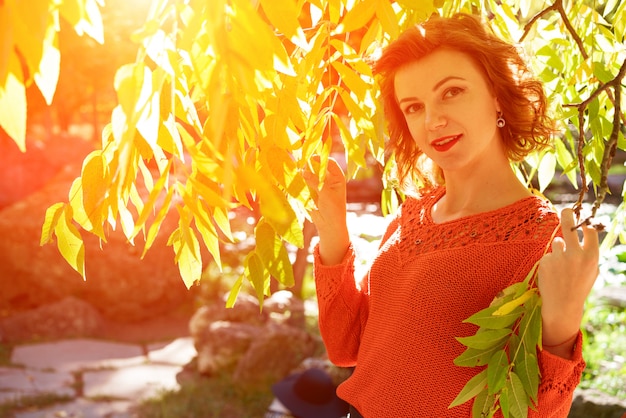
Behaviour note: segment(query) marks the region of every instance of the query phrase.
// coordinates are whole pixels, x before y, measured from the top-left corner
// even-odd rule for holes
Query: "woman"
[[[462,321],[482,309],[504,288],[523,279],[540,258],[538,285],[542,298],[543,350],[537,352],[541,374],[537,410],[529,410],[530,417],[566,417],[584,366],[579,332],[584,302],[596,279],[598,258],[598,238],[595,229],[583,225],[583,243],[579,242],[572,210],[562,211],[560,234],[551,244],[551,252],[543,255],[560,220],[549,204],[529,192],[512,171],[510,163],[548,145],[553,128],[547,114],[543,86],[532,79],[517,50],[485,29],[476,16],[458,15],[452,18],[435,17],[408,31],[386,48],[375,65],[389,126],[389,147],[395,154],[400,182],[420,184],[416,194],[407,198],[391,222],[367,276],[355,283],[353,262],[355,257],[346,225],[346,180],[339,166],[330,160],[312,217],[320,238],[314,252],[320,328],[330,359],[339,366],[356,367],[351,377],[338,387],[338,395],[351,405],[351,417],[470,417],[471,401],[451,409],[447,408],[478,368],[457,367],[452,362],[466,348],[454,338],[473,335],[477,328]],[[317,175],[306,175],[310,187],[317,187]]]

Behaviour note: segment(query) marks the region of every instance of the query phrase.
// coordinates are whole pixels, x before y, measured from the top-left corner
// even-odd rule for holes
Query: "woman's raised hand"
[[[316,208],[310,211],[311,219],[317,229],[320,241],[319,251],[322,263],[328,265],[339,264],[343,258],[350,244],[346,220],[346,179],[343,171],[335,159],[329,158],[324,175],[322,177],[323,182],[320,189],[320,175],[321,165],[319,156],[314,156],[310,161],[309,165],[303,172],[303,176],[311,192]]]
[[[581,324],[585,300],[589,294],[598,275],[599,249],[599,240],[597,231],[591,225],[582,225],[583,239],[581,243],[575,226],[574,213],[572,209],[564,209],[561,214],[561,221],[562,237],[555,237],[552,246],[552,252],[545,255],[540,261],[538,273],[538,285],[542,300],[543,343],[545,348],[554,353],[563,357],[568,357],[574,342],[573,336],[577,334]]]

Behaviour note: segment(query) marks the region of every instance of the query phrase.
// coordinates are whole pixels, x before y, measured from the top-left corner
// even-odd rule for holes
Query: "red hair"
[[[427,187],[434,182],[426,172],[418,164],[422,153],[411,136],[403,114],[396,99],[394,80],[396,72],[406,64],[417,61],[436,50],[442,48],[452,49],[466,54],[475,61],[499,103],[506,125],[500,131],[508,158],[512,161],[521,161],[531,152],[547,147],[555,130],[553,121],[547,114],[547,100],[541,83],[533,78],[526,64],[515,46],[500,39],[474,15],[457,14],[452,17],[446,18],[435,15],[425,22],[407,30],[383,50],[381,57],[374,64],[374,73],[379,79],[389,134],[388,150],[395,154],[399,179],[402,184],[409,180],[417,180]]]

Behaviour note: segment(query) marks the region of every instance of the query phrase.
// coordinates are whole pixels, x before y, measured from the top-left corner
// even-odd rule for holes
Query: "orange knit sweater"
[[[431,207],[446,191],[441,187],[419,198],[407,198],[388,227],[378,253],[366,277],[357,282],[354,276],[354,251],[352,246],[341,263],[333,266],[321,265],[318,247],[314,250],[316,286],[319,306],[319,325],[330,360],[342,367],[356,366],[353,375],[338,387],[338,394],[361,412],[365,418],[406,417],[470,417],[471,401],[449,410],[449,405],[466,383],[480,369],[454,366],[453,361],[465,348],[455,338],[474,334],[478,327],[461,321],[487,306],[498,292],[509,285],[523,280],[534,264],[542,255],[559,219],[547,203],[533,196],[497,210],[438,224],[430,218]],[[543,351],[538,353],[541,376],[537,412],[530,411],[529,417],[567,417],[573,394],[585,366],[581,352],[581,338],[579,334],[573,360],[567,360]]]

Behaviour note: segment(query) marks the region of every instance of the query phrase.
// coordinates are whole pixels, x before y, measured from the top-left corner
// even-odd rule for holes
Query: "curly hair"
[[[515,162],[523,160],[529,153],[548,147],[555,129],[554,121],[547,115],[547,101],[542,83],[535,79],[515,46],[500,39],[474,15],[457,14],[449,18],[434,15],[422,24],[409,28],[383,50],[381,57],[374,63],[373,68],[381,89],[381,95],[388,126],[389,140],[386,148],[396,156],[397,176],[401,183],[416,180],[427,187],[436,182],[437,173],[426,173],[419,163],[423,154],[412,138],[395,94],[394,79],[398,70],[409,63],[417,61],[436,50],[442,48],[452,49],[466,54],[475,61],[485,77],[494,96],[498,99],[506,125],[500,132],[509,160]]]

